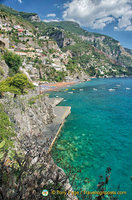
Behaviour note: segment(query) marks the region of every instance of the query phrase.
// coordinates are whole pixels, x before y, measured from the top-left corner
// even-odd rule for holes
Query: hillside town
[[[119,42],[109,37],[102,35],[95,35],[87,32],[82,29],[81,36],[63,29],[63,26],[56,27],[51,25],[51,26],[40,21],[38,15],[34,15],[24,14],[29,16],[28,20],[22,17],[21,17],[18,12],[18,16],[9,15],[9,14],[2,11],[0,14],[0,47],[5,49],[20,56],[22,60],[22,65],[20,69],[29,77],[29,79],[35,82],[48,82],[77,81],[75,80],[85,81],[89,80],[89,77],[101,77],[105,78],[110,77],[115,77],[126,76],[131,74],[131,61],[132,57],[131,54],[122,47]],[[74,27],[80,32],[80,26],[75,23],[66,22],[68,26]],[[129,66],[126,69],[126,63]],[[83,36],[83,34],[87,35],[89,36]]]
[[[46,67],[51,68],[57,71],[61,72],[65,72],[66,70],[66,66],[65,66],[68,62],[69,58],[71,55],[70,51],[65,52],[65,53],[61,51],[57,44],[53,39],[46,35],[40,35],[38,32],[31,29],[28,29],[20,24],[14,23],[13,24],[7,19],[1,17],[0,20],[0,47],[6,48],[9,51],[21,56],[23,61],[22,64],[23,71],[27,71],[25,72],[28,73],[31,80],[39,80],[40,78],[39,72],[36,66],[38,64],[44,65]],[[66,77],[66,80],[68,80],[68,77]]]

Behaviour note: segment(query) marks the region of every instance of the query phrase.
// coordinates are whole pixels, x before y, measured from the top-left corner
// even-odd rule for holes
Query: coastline
[[[69,106],[57,106],[65,99],[61,98],[49,98],[49,102],[52,106],[54,111],[55,117],[52,124],[50,124],[46,126],[44,132],[45,130],[45,135],[52,138],[49,146],[48,150],[49,154],[51,152],[55,142],[57,139],[65,122],[65,119],[69,116],[71,112],[71,108],[69,104]],[[84,82],[85,81],[73,81],[71,82],[63,82],[51,83],[41,84],[40,87],[42,86],[44,89],[38,87],[38,90],[39,94],[43,94],[43,93],[55,91],[59,91],[59,89],[70,87],[70,86]],[[92,80],[90,79],[86,80],[88,81]]]
[[[48,149],[49,154],[51,152],[55,142],[57,139],[65,122],[65,119],[70,115],[71,111],[71,107],[69,106],[58,106],[63,100],[63,98],[49,98],[49,100],[52,106],[54,111],[55,117],[52,124],[47,125],[45,131],[48,136],[48,137],[52,136],[52,139]],[[70,82],[63,82],[40,84],[42,85],[39,85],[43,87],[39,88],[39,93],[41,94],[47,92],[58,91],[60,89],[69,87],[76,84],[82,83],[82,81],[74,81]],[[90,81],[91,79],[87,80]],[[45,89],[42,89],[43,88]]]
[[[44,126],[43,131],[44,134],[43,135],[41,139],[41,141],[46,142],[47,138],[49,141],[50,139],[49,144],[47,148],[48,153],[50,153],[55,142],[58,137],[63,126],[66,118],[70,115],[71,111],[71,107],[69,106],[58,106],[63,100],[63,98],[48,98],[48,104],[52,106],[53,112],[55,117],[53,119],[52,123],[50,123]]]
[[[58,91],[60,89],[72,86],[73,85],[75,85],[83,82],[85,81],[73,81],[69,82],[55,82],[51,83],[37,82],[39,83],[35,82],[34,81],[34,85],[37,86],[37,90],[39,94],[40,94],[51,91]],[[88,81],[92,80],[90,79],[86,80]]]
[[[49,102],[51,106],[52,106],[54,111],[55,117],[52,123],[47,125],[46,124],[45,130],[44,128],[46,138],[48,138],[52,137],[51,142],[48,149],[48,152],[51,152],[52,148],[53,148],[54,144],[58,137],[65,122],[65,119],[69,116],[71,112],[71,108],[69,104],[69,106],[58,106],[63,100],[63,98],[49,98]],[[37,93],[39,94],[43,94],[47,92],[58,91],[59,91],[59,89],[70,87],[70,86],[82,83],[85,81],[72,81],[70,82],[61,82],[45,83],[41,82],[41,83],[37,88]],[[92,81],[90,80],[95,78],[96,77],[89,77],[91,78],[87,81]],[[116,78],[120,78],[122,77],[118,77]],[[107,77],[110,78],[112,77]]]
[[[52,105],[54,108],[53,107],[54,113],[56,116],[56,117],[53,121],[53,123],[48,125],[47,128],[49,128],[49,132],[47,132],[48,136],[49,137],[51,133],[53,137],[50,144],[48,148],[48,153],[50,153],[51,152],[54,145],[58,137],[65,122],[65,119],[70,115],[71,111],[71,107],[69,106],[56,106],[59,104],[63,101],[63,98],[49,98],[50,101],[52,101]],[[68,196],[65,198],[68,200],[78,200],[78,199],[76,195],[75,193],[74,195],[74,191],[69,181],[69,179],[68,179],[66,184],[64,184],[64,189],[65,191],[69,191]],[[62,171],[62,175],[65,176],[65,173],[62,168],[58,168]]]
[[[92,169],[94,165],[97,168],[99,176],[105,170],[105,165],[103,169],[101,167],[102,167],[102,159],[100,160],[97,153],[97,160],[94,159],[95,152],[97,152],[98,153],[100,149],[100,146],[103,148],[101,152],[102,152],[102,154],[100,154],[102,156],[101,158],[105,155],[103,154],[105,151],[104,150],[106,148],[106,140],[108,140],[109,141],[109,138],[111,136],[112,139],[113,139],[112,145],[115,145],[115,150],[117,148],[117,142],[116,142],[115,138],[117,138],[117,140],[122,132],[122,135],[124,135],[126,129],[125,127],[128,119],[129,117],[131,118],[131,113],[130,113],[126,115],[127,117],[124,117],[125,115],[123,114],[127,113],[125,107],[123,106],[125,101],[127,102],[131,95],[132,86],[131,86],[131,77],[129,77],[129,79],[126,77],[115,78],[115,80],[113,79],[98,80],[96,81],[96,85],[94,85],[96,89],[96,86],[98,86],[99,85],[99,82],[98,81],[101,81],[102,84],[101,87],[99,87],[97,93],[96,92],[90,92],[93,93],[94,95],[91,95],[89,94],[88,101],[85,98],[83,98],[84,96],[81,97],[79,100],[82,98],[86,102],[91,102],[86,105],[90,105],[91,104],[92,106],[91,107],[92,109],[87,110],[89,111],[89,116],[95,116],[95,114],[97,114],[97,120],[96,117],[93,117],[93,119],[92,120],[90,118],[86,118],[89,119],[89,123],[86,124],[87,126],[86,127],[84,126],[85,124],[82,123],[83,122],[83,120],[81,121],[80,119],[82,119],[84,115],[88,111],[85,109],[84,110],[82,109],[82,105],[80,106],[81,112],[79,112],[79,108],[76,106],[77,105],[77,101],[76,100],[77,99],[77,96],[73,95],[67,98],[67,102],[66,103],[68,106],[70,101],[71,102],[71,98],[73,98],[73,104],[71,104],[71,105],[75,104],[75,110],[73,106],[73,112],[75,117],[71,118],[67,120],[70,121],[66,124],[66,127],[64,127],[63,133],[61,132],[61,137],[59,138],[59,141],[57,141],[57,148],[58,148],[58,151],[56,155],[58,155],[59,158],[63,157],[64,156],[64,159],[68,153],[70,155],[71,152],[71,155],[73,155],[73,160],[69,158],[72,158],[72,156],[67,156],[66,161],[69,161],[70,164],[71,164],[77,159],[76,163],[78,163],[78,165],[77,164],[75,164],[75,166],[79,166],[79,160],[84,151],[85,152],[87,154],[88,151],[89,149],[90,154],[88,154],[87,159],[88,160],[88,156],[91,158],[91,161],[89,161],[89,163],[85,162],[85,159],[84,160],[82,158],[80,166],[83,166],[91,169],[91,171],[89,170],[91,172],[93,171],[93,174],[94,174],[94,169]],[[69,141],[69,144],[71,144],[73,142],[76,145],[75,147],[79,146],[80,145],[80,148],[78,148],[78,157],[76,156],[76,152],[73,151],[72,148],[69,146],[69,149],[66,146]],[[120,87],[114,93],[108,92],[108,88],[113,88],[111,87],[111,83],[113,84],[112,86],[116,85],[116,84],[120,84]],[[96,146],[97,142],[91,142],[91,138],[92,138],[92,141],[96,141],[96,138],[98,138],[98,136],[100,132],[101,145],[98,146],[98,151],[96,151],[97,150],[97,148],[95,148],[95,151],[93,151],[93,147]],[[114,173],[114,176],[113,177],[115,176],[116,170],[118,170],[118,167],[116,167],[117,166],[117,163],[114,162],[114,160],[112,161],[112,159],[111,158],[110,165],[112,166],[113,169],[112,173]],[[91,124],[94,127],[93,132],[91,131],[91,132],[89,131],[89,134],[87,135],[87,132],[84,132],[85,128],[86,130],[89,129],[89,127],[88,124]],[[120,129],[118,125],[118,121],[117,122],[119,116],[122,116],[122,119],[123,121],[120,122],[122,129]],[[122,168],[124,163],[123,160],[125,161],[125,159],[127,160],[125,156],[125,150],[126,150],[124,145],[124,153],[122,158]],[[106,160],[105,161],[107,163],[108,161],[109,150],[106,152],[105,158]],[[91,144],[89,144],[89,148],[87,148],[87,142],[88,142],[88,140],[86,140],[88,136],[90,140]],[[112,156],[114,157],[115,153],[118,158],[118,151],[117,150],[116,151],[113,150],[113,155]],[[94,135],[94,133],[97,128],[98,134],[96,134],[96,136],[91,136],[93,134]],[[79,118],[76,117],[77,116],[77,114],[82,114],[82,116]],[[96,125],[94,122],[96,120],[96,123],[99,123],[100,127],[98,125],[96,129]],[[108,132],[109,136],[106,136],[106,138],[105,138],[106,130]],[[81,141],[83,141],[85,145],[84,145],[84,149],[82,143],[80,142],[80,138],[81,138]],[[62,149],[62,154],[60,152],[61,151],[61,148],[60,147],[63,147],[63,145],[65,145],[64,148]],[[80,175],[81,178],[83,178],[85,172],[85,169],[82,176]],[[80,123],[77,122],[77,121],[75,121],[75,118],[77,118],[77,120],[80,120]],[[112,130],[115,130],[115,136],[113,137],[113,131]],[[96,163],[97,161],[101,163],[99,165],[96,165]],[[103,88],[106,83],[107,86],[104,91],[104,88]],[[104,124],[107,124],[103,128],[102,125],[104,121]],[[126,87],[131,88],[130,90],[126,90]],[[129,167],[130,162],[128,162],[128,169],[131,169]],[[65,98],[66,97],[66,94],[64,96],[63,95],[58,95],[58,96],[63,96]],[[72,97],[72,96],[75,96],[75,102],[76,102],[76,104],[74,103],[74,97]],[[78,129],[82,125],[82,128],[84,130]],[[93,84],[89,91],[92,91]],[[96,112],[94,112],[94,115],[93,115],[93,107]],[[79,132],[80,131],[80,133],[78,134],[77,133],[73,134],[74,132]],[[81,96],[82,93],[76,93]],[[113,122],[115,123],[115,127],[113,127]],[[98,102],[102,102],[98,104],[98,106],[96,106]],[[90,106],[88,106],[84,108],[90,108]],[[128,144],[130,144],[130,140],[128,140]],[[107,110],[104,112],[104,107]],[[121,132],[121,130],[123,130],[123,127],[124,127],[124,131]],[[119,128],[119,131],[118,132],[116,128]],[[104,142],[102,142],[104,137],[105,138]],[[126,173],[121,177],[126,176]],[[79,138],[75,140],[74,137]],[[62,168],[63,169],[63,165],[60,165]],[[86,94],[85,95],[87,95],[87,90],[85,90],[86,91]],[[128,99],[126,99],[126,96],[128,96]],[[126,119],[126,122],[125,123],[123,123],[125,120]],[[71,123],[71,121],[74,121],[74,123]],[[111,123],[111,126],[109,126],[109,123]],[[116,169],[115,172],[113,172],[114,171],[113,169]],[[130,189],[126,186],[126,189]],[[100,118],[98,116],[101,116],[101,121]],[[116,135],[119,134],[118,138]],[[81,143],[79,145],[76,145],[76,144]],[[124,97],[122,97],[122,94],[124,95]],[[79,124],[79,126],[76,126],[77,124]],[[70,126],[67,128],[67,125]],[[97,139],[100,142],[100,139]],[[104,93],[104,97],[102,97]],[[91,99],[95,99],[95,101]],[[115,104],[115,100],[117,100]],[[121,111],[121,115],[120,115],[120,111]],[[67,137],[65,137],[65,135],[67,135]],[[97,177],[97,173],[95,177]],[[92,176],[94,180],[94,176]],[[110,145],[109,148],[112,146]],[[107,83],[110,83],[107,85]],[[128,82],[130,85],[128,85]],[[93,98],[93,97],[96,97],[96,98]],[[106,99],[109,98],[109,100]],[[119,102],[120,102],[120,105],[119,105]],[[126,105],[129,103],[126,103]],[[104,112],[104,114],[101,113]],[[130,125],[130,122],[129,122],[129,125]],[[112,127],[109,129],[109,127]],[[102,132],[103,132],[103,135],[102,135]],[[121,138],[121,141],[122,141],[122,138]],[[73,139],[75,142],[73,142]],[[67,149],[70,151],[67,151]],[[86,149],[86,152],[85,152],[85,149]],[[81,153],[80,153],[80,150],[81,150]],[[64,137],[62,137],[64,135]],[[75,190],[75,188],[73,188]]]
[[[58,109],[58,112],[62,111],[60,112],[62,113],[59,117],[59,113],[57,117],[56,115],[56,118],[53,123],[58,123],[59,124],[58,129],[55,135],[55,136],[52,141],[49,147],[48,152],[49,153],[50,153],[54,145],[54,144],[58,137],[63,126],[65,122],[65,119],[70,115],[71,111],[71,107],[65,106],[59,106],[55,107]]]
[[[109,78],[107,79],[112,78],[131,78],[132,76],[109,76],[105,77],[89,77],[89,79],[87,81],[77,80],[66,82],[62,81],[64,82],[48,82],[50,83],[41,81],[39,82],[33,82],[33,83],[37,88],[37,92],[40,94],[47,92],[58,91],[58,90],[66,87],[70,87],[70,86],[85,82],[91,81],[93,79],[98,79],[102,78],[105,79]]]

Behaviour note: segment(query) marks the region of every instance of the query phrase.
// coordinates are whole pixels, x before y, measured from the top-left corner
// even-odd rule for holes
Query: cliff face
[[[15,137],[15,148],[17,151],[22,153],[28,164],[28,158],[30,151],[30,160],[29,165],[30,171],[27,167],[23,171],[25,177],[21,176],[21,184],[20,182],[21,187],[20,192],[22,189],[21,197],[20,199],[18,193],[15,200],[26,199],[38,199],[42,197],[41,193],[44,187],[48,188],[48,187],[52,185],[52,187],[49,191],[52,189],[56,191],[57,190],[70,191],[70,194],[67,194],[66,199],[69,200],[77,200],[76,196],[72,195],[73,190],[69,182],[68,178],[62,169],[57,166],[54,162],[50,154],[47,153],[46,149],[48,145],[48,141],[42,141],[46,136],[43,130],[47,124],[51,124],[55,116],[54,114],[53,107],[57,104],[58,100],[52,101],[53,105],[49,103],[49,98],[46,96],[33,96],[33,93],[28,94],[28,95],[14,99],[10,96],[6,97],[5,99],[1,99],[0,102],[4,104],[5,110],[14,126],[17,137]],[[14,188],[14,184],[7,183],[11,186],[7,189],[9,190],[4,190],[5,195],[9,194],[10,199],[15,199],[11,196],[17,191],[17,187]],[[52,199],[53,195],[50,193],[47,199]],[[33,193],[29,191],[35,191]],[[10,172],[12,169],[10,167]],[[59,190],[58,188],[59,183]]]
[[[95,47],[109,56],[120,64],[127,67],[132,67],[132,57],[131,50],[127,50],[123,47],[121,46],[119,42],[109,37],[103,36],[97,36],[99,37],[94,36],[94,34],[91,36],[80,36],[80,38],[84,41],[88,41]]]
[[[73,39],[71,38],[67,38],[63,32],[64,31],[56,31],[50,34],[50,35],[57,43],[60,49],[61,48],[62,48],[69,45],[74,45],[75,43]]]
[[[117,62],[121,65],[127,67],[132,67],[132,54],[131,50],[123,48],[118,41],[108,36],[96,33],[89,32],[81,28],[78,23],[67,21],[63,21],[59,22],[50,22],[49,24],[59,29],[63,29],[63,31],[68,31],[68,32],[77,36],[83,41],[86,41],[93,46],[99,50],[106,54]]]
[[[63,46],[64,40],[64,36],[63,32],[59,31],[57,31],[50,34],[50,35],[57,43],[60,48],[64,47]]]
[[[104,77],[113,76],[127,76],[132,74],[132,55],[131,50],[126,49],[121,46],[119,42],[108,36],[95,33],[91,33],[87,31],[82,29],[77,23],[73,22],[57,22],[45,23],[41,21],[37,14],[33,13],[18,12],[6,7],[6,12],[0,12],[0,18],[3,26],[5,26],[3,31],[2,38],[9,37],[9,50],[13,51],[22,57],[24,70],[28,73],[31,79],[35,81],[39,79],[46,81],[59,81],[68,80],[67,78],[68,76],[70,80],[74,79],[87,80],[87,78],[82,78],[88,76]],[[9,16],[8,11],[10,14]]]
[[[35,15],[29,16],[29,18],[27,18],[33,22],[40,22],[40,18],[37,14]]]
[[[8,67],[4,60],[2,58],[0,54],[0,80],[1,80],[5,79],[8,75],[9,68]]]
[[[10,117],[11,121],[15,124],[15,128],[18,135],[21,136],[28,133],[34,135],[41,135],[46,124],[51,124],[55,116],[54,115],[53,109],[51,104],[48,103],[48,97],[44,96],[38,97],[40,96],[34,96],[33,98],[33,93],[29,99],[29,97],[24,99],[20,98],[16,98],[15,103],[13,99],[7,99],[7,101],[3,104],[7,105],[5,107],[6,111]]]
[[[54,41],[47,41],[43,43],[43,48],[45,48],[45,50],[53,49],[58,50],[59,50],[59,48],[56,42]]]

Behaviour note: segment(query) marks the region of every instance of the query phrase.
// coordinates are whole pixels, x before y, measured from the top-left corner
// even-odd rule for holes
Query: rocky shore
[[[14,125],[15,131],[17,135],[18,138],[22,141],[26,143],[25,139],[27,136],[31,138],[36,135],[38,142],[40,146],[44,146],[45,144],[45,149],[48,154],[51,150],[54,143],[57,138],[66,118],[70,113],[71,109],[70,107],[56,106],[64,99],[60,98],[50,98],[44,94],[43,95],[39,95],[33,96],[34,95],[29,93],[28,95],[18,97],[15,99],[9,95],[8,97],[8,95],[3,99],[1,101],[5,108],[5,111],[8,115],[11,121]],[[57,177],[63,187],[65,191],[72,191],[72,188],[70,184],[68,179],[65,179],[66,176],[63,170],[57,166],[54,162],[52,158],[51,157],[50,162],[49,161],[47,167],[51,169],[50,171],[49,182],[47,180],[47,184],[52,182],[52,178],[54,179]],[[74,197],[70,192],[67,196],[67,200],[73,200],[77,199],[75,195]],[[36,162],[36,166],[37,164],[39,159],[37,156],[33,158],[33,162]],[[16,140],[15,142],[15,146],[16,150],[20,149],[19,145]],[[54,165],[54,170],[52,169],[53,167]],[[64,183],[64,179],[66,180]]]

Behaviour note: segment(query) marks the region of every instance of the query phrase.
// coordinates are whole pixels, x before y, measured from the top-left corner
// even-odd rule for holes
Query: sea
[[[120,200],[132,200],[132,78],[109,78],[107,79],[92,79],[91,81],[82,83],[62,89],[57,92],[51,92],[49,97],[59,97],[64,98],[60,105],[63,106],[71,106],[71,113],[66,120],[52,151],[53,157],[56,163],[63,168],[66,174],[68,175],[74,191],[80,193],[85,191],[85,199],[88,191],[93,192],[93,200],[96,196],[94,192],[100,189],[96,186],[106,180],[106,171],[109,167],[110,171],[109,176],[110,178],[105,188],[105,191],[110,192],[115,192],[114,198],[115,196]],[[83,199],[79,194],[78,199]],[[109,199],[107,194],[104,199]]]

